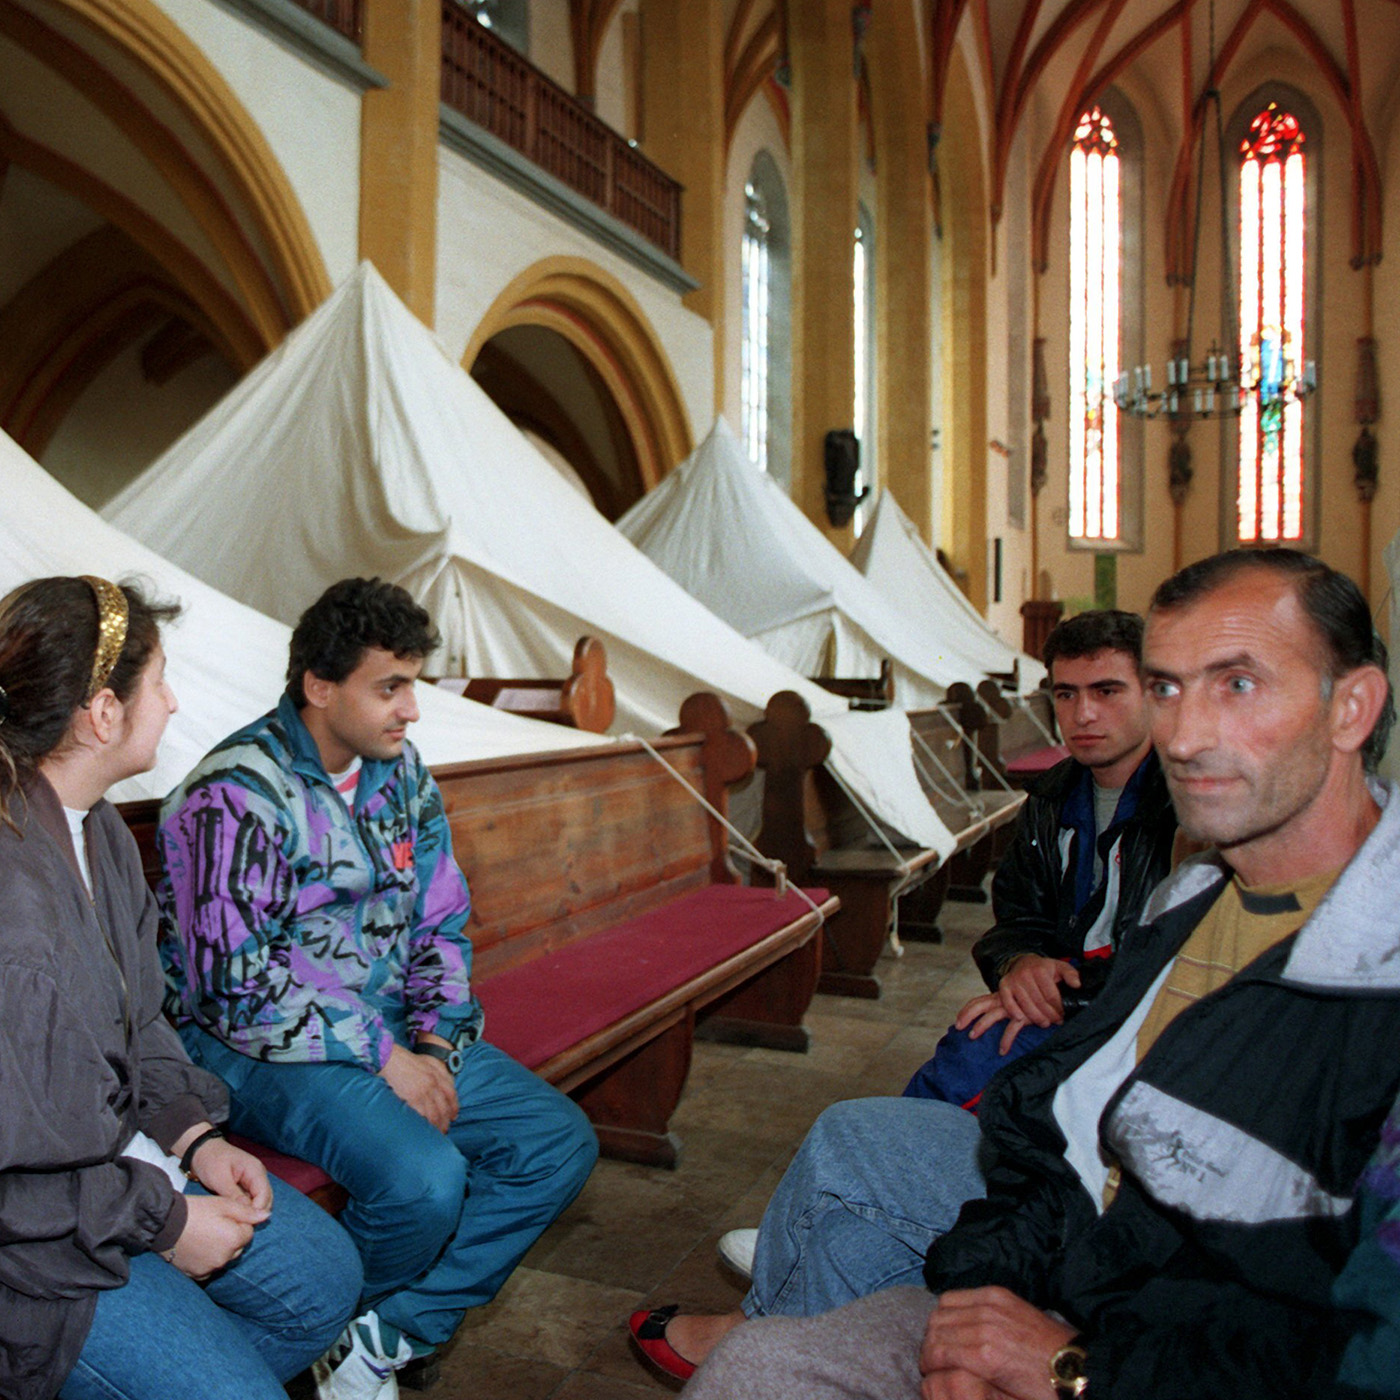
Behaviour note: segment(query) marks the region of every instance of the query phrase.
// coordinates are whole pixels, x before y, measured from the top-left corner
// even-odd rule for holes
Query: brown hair
[[[57,750],[65,740],[75,713],[83,707],[92,676],[93,661],[98,642],[99,610],[94,588],[81,578],[60,576],[34,580],[17,588],[0,600],[0,795],[0,820],[14,827],[9,807],[15,794],[32,776],[42,759]],[[122,702],[129,700],[160,639],[160,626],[179,615],[179,605],[149,599],[140,585],[129,580],[120,585],[128,606],[127,634],[122,650],[105,684]]]

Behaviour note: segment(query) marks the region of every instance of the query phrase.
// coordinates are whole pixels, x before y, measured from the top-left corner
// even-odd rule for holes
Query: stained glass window
[[[874,402],[875,398],[874,313],[874,223],[863,202],[858,209],[858,223],[854,230],[853,255],[854,373],[853,427],[859,446],[859,465],[853,485],[857,495],[875,480]],[[857,536],[863,530],[867,512],[866,503],[856,506],[853,518],[853,528]]]
[[[769,413],[768,377],[769,359],[770,253],[769,243],[770,225],[762,195],[751,181],[745,188],[745,220],[741,256],[742,300],[741,395],[741,436],[751,458],[763,471],[768,469]]]
[[[1238,539],[1242,542],[1301,540],[1304,528],[1304,403],[1273,397],[1283,379],[1301,371],[1305,362],[1306,140],[1297,118],[1272,102],[1254,117],[1240,146],[1240,228],[1239,349],[1242,380],[1259,388],[1245,396],[1239,423]]]
[[[1071,158],[1070,330],[1071,407],[1070,414],[1069,531],[1074,538],[1115,542],[1119,537],[1121,475],[1118,412],[1111,390],[1119,372],[1120,248],[1120,163],[1117,137],[1109,117],[1096,105],[1082,116],[1075,132]]]

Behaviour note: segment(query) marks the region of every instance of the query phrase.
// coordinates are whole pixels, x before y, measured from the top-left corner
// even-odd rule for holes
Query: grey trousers
[[[682,1391],[686,1400],[919,1400],[921,1378],[918,1359],[928,1319],[938,1300],[924,1288],[901,1286],[864,1297],[831,1312],[805,1318],[777,1316],[752,1319],[730,1332]]]

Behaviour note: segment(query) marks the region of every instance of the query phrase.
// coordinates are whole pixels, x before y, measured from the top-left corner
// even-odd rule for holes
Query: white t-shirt
[[[364,761],[358,754],[347,768],[338,773],[328,775],[332,784],[343,799],[348,808],[353,814],[359,775]]]

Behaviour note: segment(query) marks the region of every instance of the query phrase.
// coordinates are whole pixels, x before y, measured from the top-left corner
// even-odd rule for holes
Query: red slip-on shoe
[[[629,1317],[629,1330],[636,1344],[644,1356],[667,1375],[683,1381],[688,1380],[697,1369],[696,1365],[683,1357],[665,1340],[667,1323],[681,1310],[678,1304],[672,1304],[651,1310],[638,1310]]]

